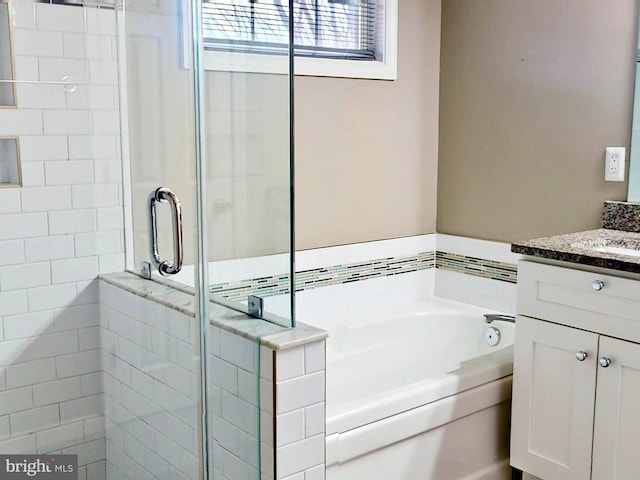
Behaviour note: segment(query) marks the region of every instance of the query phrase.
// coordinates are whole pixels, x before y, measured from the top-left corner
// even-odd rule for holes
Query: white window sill
[[[311,76],[386,80],[395,80],[397,76],[397,67],[395,62],[343,60],[302,57],[296,57],[294,63],[294,71],[296,76]],[[252,54],[244,53],[205,51],[204,56],[204,69],[208,71],[217,71],[240,72],[275,74],[288,74],[288,57],[284,56]]]
[[[376,47],[384,61],[362,61],[300,57],[296,57],[294,63],[294,74],[300,76],[311,76],[387,80],[397,80],[397,46],[398,24],[398,0],[378,0],[379,7],[384,13],[383,33]],[[217,51],[205,51],[203,56],[204,70],[216,71],[243,72],[275,74],[288,74],[288,57],[283,56]]]

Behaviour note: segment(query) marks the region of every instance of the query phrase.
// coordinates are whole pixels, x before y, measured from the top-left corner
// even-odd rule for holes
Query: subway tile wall
[[[324,480],[325,476],[325,340],[275,352],[275,389],[276,395],[275,410],[276,440],[275,451],[277,480]]]
[[[272,401],[269,388],[261,391],[260,378],[268,370],[269,358],[265,358],[265,367],[261,366],[261,349],[260,344],[210,324],[209,339],[210,343],[209,370],[208,374],[209,388],[210,437],[213,442],[213,458],[214,478],[222,480],[258,480],[262,461],[263,479],[272,479],[274,475],[268,475],[273,468],[272,457],[272,442],[267,438],[274,428],[269,428],[269,405]],[[260,414],[266,414],[261,424]]]
[[[199,330],[194,318],[100,281],[102,358],[104,374],[107,476],[108,480],[197,480],[199,476],[199,390]]]
[[[110,73],[116,71],[115,12],[103,9],[40,4],[24,0],[11,2],[12,12],[17,108],[0,110],[0,136],[15,136],[19,139],[23,188],[0,188],[0,453],[79,453],[80,464],[79,479],[105,479],[104,397],[101,375],[100,337],[97,274],[124,269],[117,82]]]
[[[106,427],[107,475],[108,480],[163,479],[196,479],[198,474],[196,421],[198,393],[198,328],[194,318],[100,281]],[[222,480],[287,480],[298,479],[315,480],[324,478],[325,396],[325,340],[276,351],[211,324],[210,328],[209,385],[210,436],[212,443],[214,478]]]

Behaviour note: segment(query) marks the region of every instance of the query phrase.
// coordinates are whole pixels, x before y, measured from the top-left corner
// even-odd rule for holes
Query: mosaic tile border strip
[[[289,274],[283,274],[281,275],[257,278],[233,282],[226,282],[209,286],[209,292],[215,295],[219,295],[227,299],[235,301],[242,301],[246,300],[248,295],[253,295],[261,297],[266,297],[285,294],[289,293]]]
[[[511,283],[517,283],[517,264],[496,261],[437,251],[436,254],[436,268],[442,269],[479,277]]]
[[[392,257],[356,263],[332,266],[301,271],[296,273],[296,291],[302,291],[325,286],[349,283],[388,276],[414,272],[435,267],[435,252],[431,251],[408,256]],[[220,295],[231,300],[244,300],[249,294],[265,297],[289,293],[289,274],[278,275],[212,285],[209,289],[210,293]]]
[[[401,274],[432,268],[438,268],[474,276],[511,283],[517,283],[517,265],[508,263],[438,251],[431,251],[409,256],[393,257],[355,263],[313,269],[297,272],[296,277],[296,292],[332,285],[343,284]],[[250,295],[267,297],[289,293],[289,274],[278,275],[217,284],[210,286],[210,293],[235,301],[243,301]]]

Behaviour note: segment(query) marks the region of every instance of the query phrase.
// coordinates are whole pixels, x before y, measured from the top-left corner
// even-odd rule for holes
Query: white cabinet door
[[[594,435],[593,468],[592,480],[638,480],[640,473],[640,345],[603,336],[600,339],[599,358],[608,358],[611,362],[608,367],[598,366]]]
[[[588,332],[518,315],[515,336],[511,449],[511,465],[546,480],[583,480],[591,478],[592,433],[596,382],[598,335]],[[577,352],[584,352],[588,355],[582,362],[576,358]]]

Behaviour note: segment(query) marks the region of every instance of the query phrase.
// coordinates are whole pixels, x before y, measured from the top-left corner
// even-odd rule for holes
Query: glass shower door
[[[241,339],[209,323],[209,300],[288,326],[292,324],[291,256],[292,246],[291,220],[290,63],[288,42],[276,60],[280,72],[266,75],[251,72],[255,55],[235,57],[220,70],[211,54],[229,52],[209,49],[201,30],[208,21],[207,13],[217,3],[194,0],[127,0],[120,18],[120,72],[123,143],[127,262],[127,270],[196,297],[197,322],[188,330],[200,340],[200,349],[191,360],[200,366],[199,379],[193,386],[200,399],[198,420],[202,420],[195,443],[202,454],[199,474],[217,478],[259,479],[261,475],[260,426],[260,343]],[[176,201],[180,201],[183,251],[178,250]],[[168,418],[183,429],[182,405]],[[288,15],[281,20],[288,41]],[[174,376],[166,376],[160,383],[175,381]],[[173,353],[170,347],[165,360],[171,362]],[[178,257],[184,259],[180,270],[176,269]],[[189,464],[194,460],[189,452],[186,456]]]
[[[196,155],[193,90],[197,69],[189,65],[190,46],[181,42],[184,26],[190,21],[185,15],[188,4],[181,1],[171,0],[152,7],[148,2],[127,1],[122,18],[121,54],[122,58],[121,82],[123,86],[122,107],[126,139],[125,194],[130,213],[128,219],[127,268],[146,277],[170,279],[177,286],[194,288],[198,233],[196,229],[197,209]],[[168,271],[162,271],[160,264],[164,261],[176,262],[177,244],[176,211],[174,207],[176,198],[182,207],[181,224],[183,252],[180,256],[183,264]]]
[[[293,326],[292,264],[293,240],[293,167],[292,114],[293,88],[290,7],[294,1],[208,0],[202,3],[203,77],[204,99],[203,161],[206,165],[206,231],[209,289],[213,301],[284,326]]]
[[[198,230],[198,143],[195,93],[199,75],[197,66],[191,58],[193,47],[192,36],[184,35],[192,17],[191,3],[174,0],[127,0],[117,7],[119,99],[122,143],[126,260],[126,269],[149,279],[146,292],[161,299],[161,303],[136,299],[130,304],[113,303],[105,332],[105,375],[107,386],[107,479],[201,479],[208,473],[207,455],[206,391],[202,387],[206,373],[206,307],[197,301],[202,298],[197,265],[201,240]],[[151,278],[166,279],[170,289],[158,286]],[[121,335],[115,339],[111,323]]]
[[[205,156],[206,166],[208,263],[209,289],[214,301],[285,326],[294,325],[292,287],[293,217],[292,66],[290,2],[275,0],[256,2],[249,0],[210,0],[203,3],[203,52],[205,96]]]
[[[200,145],[205,203],[203,207],[209,292],[213,301],[285,326],[293,326],[292,263],[293,242],[292,215],[292,91],[290,51],[289,4],[276,1],[260,3],[247,0],[210,0],[201,2],[201,28],[202,54],[193,64],[189,58],[189,46],[194,36],[184,16],[179,26],[168,16],[151,16],[148,24],[143,17],[153,15],[148,2],[128,2],[127,67],[129,101],[128,106],[131,157],[131,199],[132,211],[128,269],[146,275],[150,263],[153,278],[190,291],[194,286],[193,276],[196,257],[193,245],[185,244],[183,269],[176,274],[162,278],[154,261],[154,247],[149,245],[148,196],[164,183],[175,192],[185,205],[195,204],[197,186],[186,163],[193,158],[191,105],[187,85],[190,72],[199,76],[201,101],[198,113],[198,141]],[[157,216],[157,248],[162,259],[174,249],[172,218]],[[193,216],[184,215],[184,237],[197,233]],[[167,2],[164,12],[175,10],[174,18],[191,3]]]
[[[211,478],[257,480],[261,478],[260,423],[260,344],[219,326],[217,315],[244,320],[245,316],[210,303],[207,274],[213,261],[215,284],[266,276],[255,265],[287,257],[289,182],[287,74],[269,75],[212,71],[204,66],[199,0],[0,0],[0,253],[0,455],[74,455],[79,478],[90,480],[191,480]],[[267,272],[270,278],[290,270],[284,261]],[[232,264],[235,277],[220,274]],[[224,215],[228,206],[233,212],[231,223]],[[248,309],[232,298],[234,307]],[[256,289],[257,297],[270,298]]]

